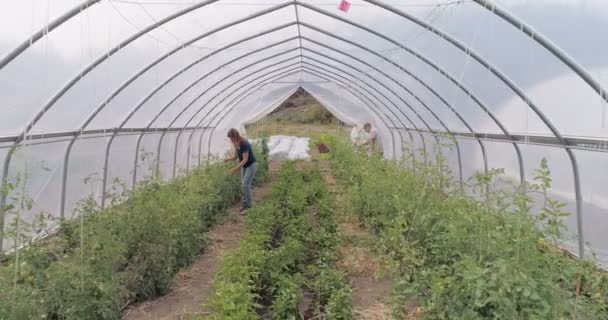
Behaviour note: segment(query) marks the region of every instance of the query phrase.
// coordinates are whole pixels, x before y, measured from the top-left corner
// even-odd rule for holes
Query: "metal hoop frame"
[[[437,35],[441,41],[445,41],[457,48],[486,68],[517,95],[541,120],[563,146],[570,160],[573,172],[576,199],[577,223],[579,243],[579,256],[584,256],[584,247],[582,209],[582,196],[580,179],[576,157],[571,149],[569,140],[563,137],[559,131],[522,90],[505,74],[461,42],[435,27],[401,10],[376,0],[363,0],[369,3],[408,20]],[[301,27],[315,28],[300,21],[298,8],[302,7],[362,29],[393,43],[432,66],[434,64],[422,55],[380,33],[311,5],[294,0],[286,2],[235,21],[201,36],[171,51],[163,58],[147,66],[126,82],[105,101],[85,122],[79,131],[74,133],[72,141],[76,141],[84,129],[109,102],[133,82],[165,58],[208,35],[292,5],[294,6],[296,22],[277,27],[274,31],[293,25],[297,26],[300,55],[300,72],[305,72],[303,51],[308,49],[302,44],[302,40],[313,41],[302,36]],[[22,133],[14,139],[13,146],[5,157],[2,172],[2,186],[6,187],[11,157],[17,148],[36,124],[55,104],[63,96],[81,79],[111,56],[142,36],[167,23],[220,0],[199,1],[150,25],[131,36],[98,58],[59,90],[34,117],[26,126]],[[604,101],[608,102],[608,93],[595,78],[564,51],[544,36],[504,9],[487,0],[474,0],[475,3],[513,26],[540,45],[574,72],[594,90]],[[42,28],[0,60],[0,71],[38,41],[63,24],[99,2],[101,0],[88,0],[68,11]],[[487,159],[484,145],[479,137],[446,100],[441,97],[429,86],[419,81],[415,75],[410,75],[443,102],[467,127],[480,146],[484,160],[485,169],[487,170]],[[518,156],[522,186],[525,179],[522,156],[517,143],[495,116],[488,114],[511,141]],[[399,86],[409,93],[438,120],[447,134],[452,136],[457,145],[460,163],[460,150],[455,136],[430,107],[405,87]],[[3,192],[0,196],[0,250],[2,247],[6,201],[6,196]],[[463,86],[435,65],[434,69],[450,80],[458,87],[465,92],[483,109],[489,110]],[[390,89],[390,92],[395,95],[418,117],[432,134],[436,133],[414,109]],[[401,113],[406,114],[394,102],[379,92],[377,92]],[[112,130],[112,142],[120,130]],[[138,146],[146,131],[144,130],[138,140]],[[104,173],[107,173],[107,160],[104,166]],[[62,218],[65,203],[61,203]],[[65,165],[70,155],[67,150]],[[384,78],[395,81],[383,73]],[[68,151],[75,142],[70,142]],[[109,153],[111,141],[106,149]],[[403,67],[399,69],[409,74]],[[421,130],[414,128],[418,132],[422,135]],[[178,136],[186,129],[182,128]],[[402,126],[409,133],[410,129]],[[390,61],[384,56],[384,61]],[[146,99],[140,106],[145,105]],[[125,120],[120,129],[126,124]],[[205,132],[203,128],[201,138]],[[462,171],[460,175],[462,182]]]

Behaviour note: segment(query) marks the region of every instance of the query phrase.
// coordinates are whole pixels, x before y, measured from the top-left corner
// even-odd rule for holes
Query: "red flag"
[[[344,12],[348,12],[351,6],[351,3],[346,0],[341,0],[339,5],[338,8],[340,10]]]

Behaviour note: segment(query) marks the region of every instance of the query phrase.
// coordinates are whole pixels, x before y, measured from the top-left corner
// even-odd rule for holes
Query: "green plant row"
[[[23,249],[6,264],[0,267],[0,319],[120,319],[122,310],[128,303],[145,300],[166,293],[178,271],[192,262],[206,245],[205,233],[227,210],[240,196],[239,177],[227,175],[228,167],[222,164],[213,164],[167,183],[154,178],[144,181],[134,190],[122,193],[120,201],[102,211],[91,198],[85,199],[78,209],[80,218],[64,222],[60,230],[45,241],[35,242]]]
[[[574,260],[555,248],[562,237],[563,226],[560,221],[567,214],[562,211],[563,205],[547,197],[551,182],[547,161],[542,162],[533,184],[528,185],[526,193],[519,190],[509,192],[493,187],[500,170],[493,170],[489,176],[478,175],[471,184],[481,192],[474,198],[450,191],[450,174],[441,162],[418,168],[415,173],[404,165],[360,154],[345,142],[329,138],[332,150],[332,164],[338,180],[346,186],[355,212],[363,223],[376,235],[379,248],[388,256],[401,280],[394,291],[396,316],[402,317],[410,300],[415,299],[423,306],[426,319],[608,319],[608,276],[598,271],[592,262]],[[534,194],[539,194],[543,200],[534,204]],[[541,209],[539,215],[532,214],[534,206]]]
[[[316,188],[318,195],[316,217],[317,225],[311,237],[312,247],[312,262],[307,268],[306,277],[308,290],[313,293],[314,303],[314,316],[319,319],[347,320],[353,318],[351,290],[345,273],[339,270],[336,264],[339,258],[338,252],[341,241],[337,224],[334,218],[334,197],[322,178],[319,169],[311,172],[316,178],[312,181],[321,184]]]
[[[272,318],[283,319],[294,317],[297,312],[297,305],[301,295],[299,290],[301,279],[297,270],[306,253],[305,239],[309,231],[303,215],[309,197],[302,175],[297,172],[293,163],[288,163],[280,170],[278,180],[271,190],[269,198],[248,211],[245,222],[246,231],[239,247],[227,255],[223,262],[222,268],[215,277],[214,283],[215,293],[207,304],[213,312],[209,319],[256,319],[264,312],[269,312]],[[277,301],[273,309],[267,310],[273,301]]]
[[[214,281],[215,294],[211,298],[208,304],[212,312],[210,319],[220,320],[259,319],[300,319],[298,307],[303,298],[303,288],[308,281],[306,263],[315,252],[317,242],[321,241],[321,236],[314,236],[310,216],[306,214],[312,206],[319,205],[325,191],[323,180],[317,170],[297,171],[294,163],[288,163],[279,171],[279,176],[268,197],[264,202],[249,210],[245,222],[246,232],[239,247],[227,255],[220,270]],[[319,268],[315,275],[326,269]],[[329,317],[326,319],[343,319],[336,317]],[[330,292],[331,287],[322,292]],[[317,259],[323,259],[321,253]],[[334,300],[333,295],[328,293]],[[319,281],[317,287],[321,286]]]

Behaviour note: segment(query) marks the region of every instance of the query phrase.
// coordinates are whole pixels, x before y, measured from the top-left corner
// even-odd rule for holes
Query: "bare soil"
[[[206,315],[210,312],[205,306],[207,299],[213,295],[212,281],[216,272],[220,269],[222,257],[230,250],[237,247],[243,233],[243,218],[239,211],[240,205],[232,207],[224,221],[211,229],[208,235],[211,243],[190,267],[181,271],[176,275],[175,282],[169,293],[154,300],[131,306],[123,314],[123,320],[162,320],[185,319],[194,319],[199,316]],[[269,193],[271,183],[268,182],[254,190],[254,201],[260,201]],[[278,164],[271,162],[270,175],[275,172]]]
[[[387,300],[390,296],[393,280],[389,278],[379,278],[380,264],[370,247],[373,240],[370,234],[360,227],[350,212],[350,206],[343,194],[343,190],[337,183],[331,172],[331,165],[329,161],[319,159],[319,166],[326,182],[334,194],[336,201],[335,211],[340,233],[342,237],[338,267],[348,274],[352,290],[352,300],[355,319],[377,320],[391,319]]]
[[[379,320],[392,319],[390,304],[390,296],[395,280],[391,276],[381,275],[381,262],[378,256],[372,251],[373,239],[367,231],[359,227],[357,223],[349,219],[339,224],[339,229],[343,235],[344,239],[340,254],[341,259],[338,265],[348,274],[351,284],[352,290],[353,307],[354,319]]]
[[[335,193],[336,203],[336,219],[342,238],[342,245],[340,251],[339,267],[348,274],[352,290],[353,311],[355,320],[380,320],[393,319],[390,299],[393,286],[396,282],[396,278],[384,270],[382,262],[383,257],[374,250],[376,238],[365,229],[361,227],[357,219],[352,213],[352,208],[341,186],[335,183],[335,178],[329,173],[325,173],[326,180]],[[407,308],[411,310],[405,319],[409,320],[421,319],[416,305],[413,304]],[[326,171],[330,170],[328,163],[321,162]]]

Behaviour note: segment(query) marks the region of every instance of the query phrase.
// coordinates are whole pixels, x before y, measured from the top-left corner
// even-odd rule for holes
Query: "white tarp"
[[[277,136],[271,136],[269,139],[268,144],[270,160],[310,160],[309,147],[310,138],[302,138],[291,136],[285,136],[279,135]]]

